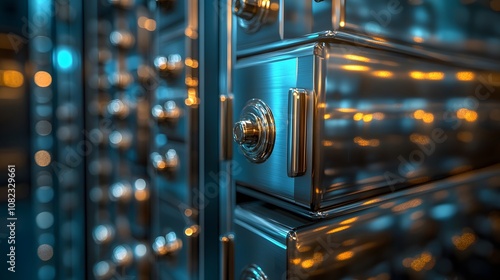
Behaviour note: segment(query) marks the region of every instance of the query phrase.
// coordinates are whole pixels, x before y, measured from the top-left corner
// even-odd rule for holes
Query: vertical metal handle
[[[290,88],[289,93],[288,124],[288,136],[287,159],[287,172],[289,177],[297,177],[306,173],[306,147],[307,131],[306,127],[307,117],[307,112],[308,92],[303,89]]]
[[[221,243],[222,247],[222,259],[221,263],[222,267],[222,275],[221,275],[223,280],[234,280],[234,236],[232,233],[228,233],[220,238]]]
[[[232,159],[232,135],[233,121],[232,114],[233,108],[232,104],[233,102],[233,98],[231,94],[226,95],[221,95],[220,98],[220,133],[221,145],[220,156],[221,160],[228,160]]]

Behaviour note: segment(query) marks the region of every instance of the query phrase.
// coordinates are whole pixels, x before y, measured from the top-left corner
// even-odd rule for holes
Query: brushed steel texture
[[[479,70],[472,65],[460,66],[444,63],[438,60],[429,60],[406,56],[398,53],[346,44],[330,42],[317,44],[241,60],[236,67],[234,85],[234,112],[238,115],[247,100],[258,98],[268,104],[275,118],[276,130],[275,148],[267,161],[257,165],[246,161],[239,152],[233,156],[246,172],[235,175],[236,183],[298,204],[314,210],[357,200],[366,197],[437,179],[493,163],[498,161],[500,148],[496,141],[500,125],[497,113],[500,108],[499,97],[493,93],[499,90],[499,68]],[[315,98],[306,122],[308,127],[307,158],[308,168],[303,176],[294,178],[287,177],[287,124],[288,90],[292,87],[302,88],[314,92]]]
[[[237,278],[248,264],[257,266],[272,279],[333,279],[383,277],[389,279],[401,279],[414,277],[429,278],[444,278],[448,277],[488,279],[500,272],[495,254],[488,253],[500,248],[498,240],[499,228],[491,225],[499,221],[500,205],[496,202],[500,194],[500,166],[497,165],[420,186],[388,200],[367,199],[364,203],[370,207],[331,218],[313,221],[299,217],[288,211],[260,202],[253,202],[239,205],[236,209],[236,270]],[[483,251],[484,245],[488,247],[487,253]]]

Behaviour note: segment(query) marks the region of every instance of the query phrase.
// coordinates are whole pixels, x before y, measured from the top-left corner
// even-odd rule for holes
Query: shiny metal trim
[[[232,113],[233,109],[233,97],[231,93],[227,95],[220,95],[220,134],[221,132],[220,138],[221,142],[220,157],[221,160],[228,160],[232,159],[232,131],[233,117]]]
[[[338,30],[344,26],[345,24],[345,8],[346,8],[345,4],[345,0],[334,0],[332,6],[332,25],[334,30]]]
[[[307,130],[306,124],[308,111],[307,109],[308,97],[308,92],[303,89],[291,88],[289,91],[288,126],[287,170],[288,176],[291,177],[295,177],[304,175],[306,168],[306,152]]]
[[[220,240],[222,248],[221,253],[221,258],[222,274],[221,276],[223,280],[234,280],[234,269],[235,265],[234,262],[235,258],[234,251],[234,233],[228,233],[221,237]]]

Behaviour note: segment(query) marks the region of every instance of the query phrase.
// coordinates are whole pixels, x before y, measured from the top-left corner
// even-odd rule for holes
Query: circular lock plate
[[[271,154],[274,146],[275,138],[275,122],[270,108],[261,99],[251,99],[246,104],[241,113],[239,122],[236,123],[234,127],[233,134],[235,141],[239,144],[239,148],[248,160],[254,163],[263,163]]]

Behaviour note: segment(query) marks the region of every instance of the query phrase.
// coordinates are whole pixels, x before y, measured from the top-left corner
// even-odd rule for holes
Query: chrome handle
[[[235,258],[234,253],[234,234],[230,233],[221,237],[220,241],[221,241],[222,248],[221,253],[222,251],[222,258],[221,262],[222,268],[222,280],[234,280],[234,262]]]
[[[170,232],[164,236],[158,236],[155,240],[152,246],[153,251],[154,251],[157,256],[162,256],[171,255],[176,253],[182,249],[182,241],[176,236],[175,232]]]
[[[295,177],[303,175],[306,171],[306,145],[307,133],[306,129],[308,100],[308,92],[305,90],[292,88],[289,92],[288,124],[288,135],[287,172],[289,177]]]
[[[261,99],[251,99],[243,109],[239,121],[234,124],[233,131],[233,137],[235,142],[239,145],[240,149],[248,160],[254,163],[263,163],[271,154],[274,146],[275,138],[275,125],[274,118],[270,109]]]
[[[228,160],[232,158],[231,131],[233,121],[232,114],[233,109],[232,102],[233,104],[233,99],[232,95],[220,95],[220,126],[221,136],[220,134],[221,140],[221,160]]]

